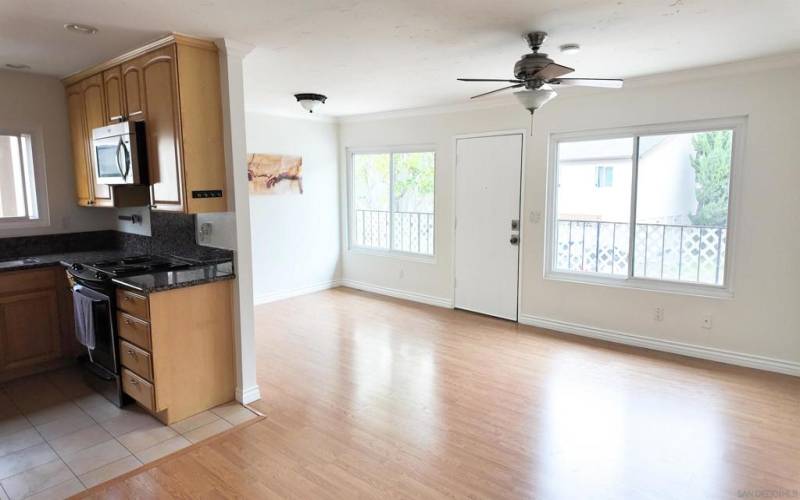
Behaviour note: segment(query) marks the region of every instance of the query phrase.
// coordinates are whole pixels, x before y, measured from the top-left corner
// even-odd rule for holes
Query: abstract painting
[[[302,156],[271,154],[264,154],[254,153],[248,155],[248,170],[249,190],[250,194],[268,194],[272,195],[285,194],[303,194],[302,173]]]

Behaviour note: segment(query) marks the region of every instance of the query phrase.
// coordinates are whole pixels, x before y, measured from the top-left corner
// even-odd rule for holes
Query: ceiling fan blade
[[[462,78],[458,78],[457,81],[470,82],[496,82],[519,83],[523,81],[514,79],[515,80],[499,79],[480,79]]]
[[[591,87],[614,88],[623,88],[623,79],[600,79],[578,78],[557,78],[549,81],[546,83],[562,86],[584,86]]]
[[[485,96],[492,94],[510,89],[522,87],[524,86],[523,82],[518,84],[509,86],[498,89],[477,95],[471,97],[471,99],[479,98]]]
[[[574,69],[554,63],[551,63],[540,70],[531,77],[531,79],[548,80],[555,78],[574,72]]]

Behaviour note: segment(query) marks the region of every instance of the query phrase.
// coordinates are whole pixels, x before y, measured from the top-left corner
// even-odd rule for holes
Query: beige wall
[[[524,231],[521,292],[522,296],[521,320],[556,325],[566,330],[625,336],[630,342],[689,352],[697,346],[699,355],[760,360],[800,375],[800,306],[800,195],[800,167],[795,145],[800,134],[800,110],[796,96],[800,70],[795,58],[792,66],[749,71],[748,66],[718,69],[714,78],[657,80],[616,91],[586,92],[560,96],[536,113],[534,137],[528,137],[523,207]],[[748,115],[745,156],[740,176],[739,202],[734,240],[733,298],[721,299],[545,280],[543,276],[548,135],[553,133],[684,121]],[[340,126],[340,164],[346,165],[345,148],[428,143],[437,143],[436,213],[436,263],[430,264],[356,253],[347,250],[347,235],[343,235],[343,280],[434,303],[452,303],[453,137],[458,134],[525,128],[530,124],[528,114],[513,102],[506,106],[466,111],[372,119],[345,119]],[[713,315],[713,330],[700,328],[704,315]],[[664,321],[657,322],[653,319],[655,307],[664,307]]]
[[[115,227],[115,209],[80,208],[76,204],[67,116],[66,100],[63,87],[59,81],[54,78],[9,71],[0,71],[0,129],[32,132],[33,136],[34,162],[44,162],[46,169],[46,188],[49,204],[50,224],[45,226],[11,229],[0,226],[0,237],[110,229]]]

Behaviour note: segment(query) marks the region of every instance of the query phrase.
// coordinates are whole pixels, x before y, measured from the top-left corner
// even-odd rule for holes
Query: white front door
[[[476,312],[516,321],[518,312],[519,234],[520,222],[520,190],[523,146],[523,133],[514,133],[463,138],[457,138],[456,176],[455,281],[455,307]]]

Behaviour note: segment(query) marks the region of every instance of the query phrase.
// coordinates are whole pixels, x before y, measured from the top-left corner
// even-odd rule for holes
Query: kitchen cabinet
[[[89,157],[87,164],[90,166],[89,176],[91,180],[91,186],[93,194],[93,206],[104,207],[114,206],[114,202],[111,187],[107,185],[97,183],[91,166],[93,162],[93,158],[91,144],[91,131],[95,128],[106,125],[105,102],[102,75],[98,74],[81,81],[81,89],[83,100],[84,119],[89,148],[88,147]]]
[[[120,65],[102,72],[104,96],[105,94],[105,123],[108,124],[116,123],[124,120],[126,115],[125,106],[125,99],[123,91],[122,71]]]
[[[103,123],[125,119],[144,120],[147,140],[151,209],[189,213],[218,212],[227,210],[220,79],[218,51],[213,42],[174,34],[122,56],[64,79],[69,99],[70,91],[76,84],[91,85],[91,91],[84,94],[85,126],[89,131],[96,121],[95,99],[101,95]],[[105,204],[104,198],[94,192],[95,206]],[[95,80],[100,82],[99,93],[95,89]],[[70,106],[70,119],[77,121]],[[73,132],[73,143],[87,139],[75,138]],[[79,202],[86,194],[79,190]]]
[[[91,206],[94,202],[90,167],[88,161],[88,146],[83,107],[83,95],[81,89],[81,83],[77,83],[66,88],[73,164],[77,203],[82,206]]]
[[[63,359],[75,353],[73,321],[71,313],[71,297],[66,292],[67,288],[66,279],[58,267],[0,273],[0,381],[50,369],[65,363]]]
[[[234,399],[235,374],[233,333],[232,328],[231,281],[222,281],[152,293],[147,296],[124,289],[117,289],[117,319],[123,391],[166,424],[171,424]]]

